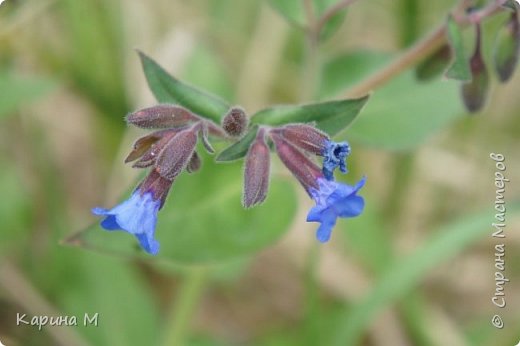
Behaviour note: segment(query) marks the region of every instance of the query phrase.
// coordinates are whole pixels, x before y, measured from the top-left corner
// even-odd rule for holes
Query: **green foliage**
[[[318,128],[332,136],[336,135],[349,126],[359,113],[367,101],[369,97],[368,95],[357,99],[350,99],[335,101],[331,101],[313,104],[301,105],[291,105],[277,106],[261,110],[252,116],[251,123],[264,124],[275,126],[298,122],[309,123],[314,122]]]
[[[445,71],[449,64],[451,56],[450,52],[451,50],[448,44],[442,46],[435,52],[420,63],[417,67],[415,71],[417,79],[421,81],[427,81],[431,80],[440,75]]]
[[[22,106],[27,105],[45,95],[55,87],[55,82],[47,78],[31,76],[33,77],[23,77],[14,73],[3,71],[0,74],[0,119],[11,114]]]
[[[304,28],[309,26],[307,19],[304,1],[298,0],[269,0],[270,5],[290,22],[300,28]],[[321,29],[319,36],[322,39],[326,39],[333,35],[343,22],[346,15],[346,9],[342,9],[333,15],[324,25]],[[339,2],[339,0],[314,0],[310,3],[313,5],[312,11],[316,17],[322,16],[326,11]]]
[[[462,33],[457,22],[450,15],[447,20],[447,33],[450,44],[453,54],[453,61],[451,65],[447,71],[446,70],[445,76],[449,78],[461,81],[471,81],[471,73],[467,57],[466,56],[463,40]]]
[[[421,247],[412,254],[397,260],[380,276],[373,288],[362,301],[356,304],[353,308],[346,311],[339,324],[344,328],[335,328],[335,341],[333,345],[343,346],[348,345],[356,345],[361,337],[363,332],[375,315],[384,308],[402,298],[421,281],[430,270],[441,263],[459,254],[482,236],[489,232],[489,220],[493,219],[493,213],[480,213],[473,215],[469,215],[442,227]],[[520,205],[516,205],[507,210],[518,215]]]
[[[160,66],[155,61],[148,57],[144,53],[139,52],[144,72],[149,86],[159,103],[173,103],[182,105],[199,115],[220,123],[220,119],[224,116],[229,109],[230,105],[220,98],[182,82],[170,75]]]

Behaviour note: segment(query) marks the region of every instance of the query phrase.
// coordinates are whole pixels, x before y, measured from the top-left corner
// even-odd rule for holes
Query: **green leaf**
[[[463,41],[462,33],[458,25],[451,15],[447,18],[447,32],[448,38],[453,54],[453,61],[451,65],[445,74],[445,77],[462,81],[470,81],[472,77],[468,61],[466,57]]]
[[[273,107],[264,109],[254,114],[251,119],[252,123],[272,125],[273,126],[282,125],[290,123],[306,123],[315,122],[318,128],[333,136],[345,129],[357,116],[367,101],[369,97],[368,95],[357,99],[350,99],[335,101],[331,101],[305,105],[286,105]]]
[[[250,129],[248,133],[241,138],[241,139],[225,149],[217,156],[216,161],[219,162],[224,162],[233,161],[244,157],[247,153],[251,144],[255,138],[258,130],[258,125],[253,125]]]
[[[435,267],[441,263],[456,256],[469,247],[479,239],[490,232],[489,224],[494,218],[494,214],[489,212],[482,212],[474,215],[467,216],[457,221],[442,227],[427,241],[411,255],[402,258],[392,263],[376,282],[371,292],[354,307],[345,312],[339,324],[342,328],[330,329],[336,331],[334,345],[357,345],[364,331],[379,311],[403,298]],[[519,204],[511,205],[511,214],[518,214],[519,208]]]
[[[211,157],[202,153],[203,163],[202,169],[194,174],[182,174],[173,185],[170,195],[163,208],[159,213],[156,236],[161,245],[160,251],[157,257],[148,256],[138,247],[136,238],[125,232],[107,232],[97,224],[67,239],[67,243],[123,256],[141,256],[182,263],[209,263],[241,257],[254,253],[274,242],[286,231],[296,211],[296,198],[291,181],[275,178],[271,180],[268,197],[263,205],[250,209],[244,209],[241,204],[242,184],[242,171],[240,162],[223,165],[215,164]]]
[[[269,0],[269,4],[292,24],[302,28],[308,27],[308,25],[304,5],[304,1],[300,0]],[[322,28],[321,32],[319,33],[320,39],[324,40],[332,36],[342,24],[346,16],[346,8],[345,8],[332,15]],[[313,10],[317,18],[323,15],[330,8],[339,2],[339,0],[313,0]]]
[[[418,84],[410,70],[396,78],[376,92],[372,97],[371,101],[363,111],[363,115],[345,132],[349,139],[357,140],[369,146],[395,150],[410,150],[423,142],[431,135],[462,115],[462,109],[459,99],[458,84],[440,80],[425,84]]]
[[[178,80],[169,74],[153,60],[141,52],[138,52],[140,57],[144,72],[149,86],[158,101],[162,103],[174,103],[179,104],[189,109],[199,115],[220,123],[220,118],[225,115],[230,106],[225,101],[218,97],[184,83]]]
[[[0,118],[10,115],[20,107],[28,104],[43,96],[49,92],[54,88],[55,84],[53,81],[40,77],[29,77],[25,78],[11,73],[0,72]]]

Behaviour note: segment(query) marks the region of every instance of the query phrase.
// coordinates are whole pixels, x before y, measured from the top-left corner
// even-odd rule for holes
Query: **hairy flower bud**
[[[270,151],[265,141],[265,129],[260,129],[257,134],[256,138],[251,145],[249,149],[245,160],[244,179],[243,206],[246,208],[250,208],[263,202],[267,195],[269,183],[270,163]]]
[[[493,55],[495,68],[501,82],[506,82],[511,78],[518,62],[520,51],[520,27],[517,10],[516,9],[511,15],[509,19],[499,31],[495,41],[495,45]]]
[[[145,128],[166,128],[183,126],[196,121],[200,120],[200,118],[190,111],[180,106],[165,104],[160,104],[158,105],[142,109],[132,113],[128,114],[126,118],[127,122],[138,127]]]
[[[197,133],[200,127],[199,123],[179,132],[166,144],[157,157],[155,164],[156,169],[162,177],[172,180],[185,169],[195,150],[197,139]]]
[[[299,150],[289,143],[285,139],[275,132],[271,132],[270,135],[274,143],[278,155],[284,164],[299,181],[309,193],[310,188],[317,188],[318,186],[317,179],[323,177],[321,170],[318,166]]]
[[[327,143],[329,139],[328,135],[314,127],[310,125],[302,124],[290,124],[274,130],[272,131],[279,133],[283,138],[296,147],[317,155],[323,155]]]
[[[151,193],[154,200],[160,200],[160,205],[159,210],[164,205],[166,198],[171,187],[174,181],[163,177],[158,173],[156,169],[151,169],[149,173],[144,180],[140,183],[136,189],[143,195],[146,193]]]
[[[472,75],[472,79],[470,82],[463,84],[461,90],[464,103],[469,112],[477,112],[484,106],[487,96],[489,85],[489,75],[481,53],[480,45],[481,37],[479,24],[476,25],[477,35],[477,41],[475,51],[470,60],[470,67]]]
[[[193,173],[199,170],[201,166],[202,163],[200,157],[196,151],[194,151],[192,156],[186,168],[186,169],[188,173]]]
[[[244,133],[247,128],[248,124],[248,120],[247,116],[245,112],[242,108],[238,107],[232,107],[228,112],[222,119],[222,127],[229,136],[235,137],[239,137],[244,134]]]
[[[157,131],[136,141],[134,145],[134,150],[129,154],[125,160],[125,163],[140,159],[133,164],[133,168],[145,168],[153,165],[157,157],[160,152],[170,140],[172,138],[179,132],[179,129],[168,129],[166,130]]]

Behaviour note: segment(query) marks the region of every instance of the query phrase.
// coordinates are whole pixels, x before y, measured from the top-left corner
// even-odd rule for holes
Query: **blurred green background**
[[[6,0],[0,7],[0,341],[7,345],[515,345],[520,339],[520,271],[519,196],[520,73],[504,86],[493,80],[486,110],[472,117],[465,114],[459,96],[459,83],[438,78],[429,82],[416,82],[412,68],[375,91],[356,122],[337,138],[349,140],[353,148],[346,180],[351,184],[365,174],[369,180],[362,192],[367,208],[359,218],[339,221],[329,243],[319,246],[313,236],[317,225],[304,222],[312,203],[273,155],[271,191],[265,204],[248,212],[240,210],[241,163],[218,165],[205,155],[201,172],[183,175],[175,184],[159,221],[158,238],[163,248],[157,259],[138,252],[133,238],[127,234],[101,232],[89,210],[95,206],[111,207],[136,184],[139,172],[122,163],[135,138],[146,132],[128,128],[122,118],[128,112],[155,104],[134,49],[143,50],[175,76],[217,94],[252,113],[271,104],[308,102],[344,97],[347,90],[398,55],[444,20],[454,1],[385,0],[357,1],[336,25],[338,30],[320,44],[314,66],[308,65],[304,33],[297,27],[302,13],[294,13],[292,24],[279,13],[295,1],[169,0],[139,1],[119,0]],[[504,239],[493,238],[495,188],[492,152],[504,154],[510,183],[506,187],[507,219]],[[495,244],[506,243],[506,307],[500,310],[490,302],[495,290]],[[78,316],[78,326],[16,326],[18,312],[33,316]],[[506,16],[498,16],[485,22],[485,58],[490,59],[494,35]],[[84,314],[99,314],[98,326],[82,326]],[[499,312],[506,326],[500,330],[491,326],[491,317]],[[314,0],[317,11],[335,2]]]

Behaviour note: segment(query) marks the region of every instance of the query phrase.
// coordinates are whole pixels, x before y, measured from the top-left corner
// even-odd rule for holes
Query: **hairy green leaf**
[[[144,72],[149,86],[158,101],[162,103],[174,103],[179,104],[199,115],[220,123],[220,119],[224,116],[229,108],[229,104],[217,96],[208,93],[180,81],[169,74],[153,60],[141,52],[138,52],[140,57]]]
[[[352,123],[368,100],[369,95],[356,99],[349,99],[311,104],[303,105],[288,105],[276,106],[264,109],[254,114],[251,120],[253,124],[282,125],[290,123],[308,123],[315,122],[317,127],[332,136],[336,135]]]

